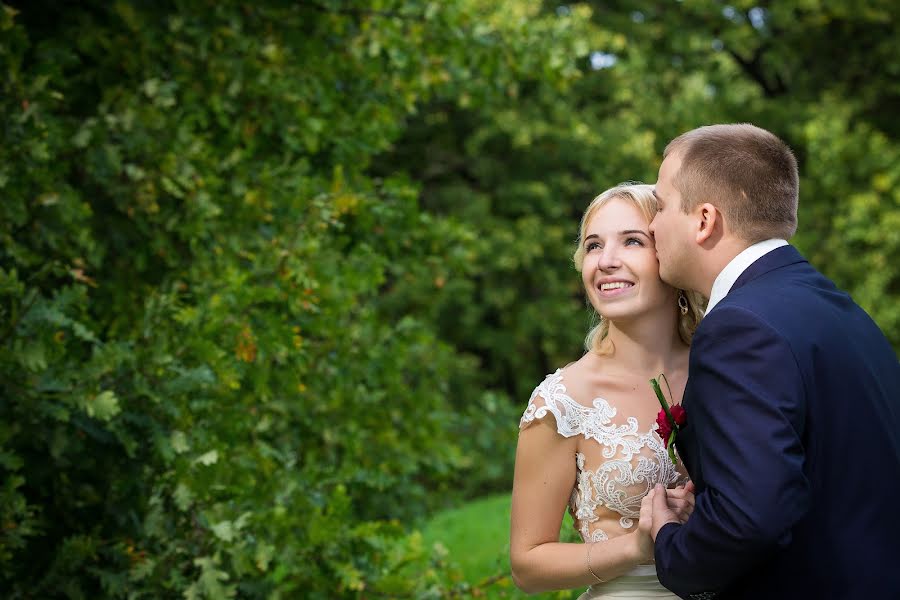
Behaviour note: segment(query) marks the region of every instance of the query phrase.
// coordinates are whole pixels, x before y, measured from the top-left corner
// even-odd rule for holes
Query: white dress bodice
[[[571,397],[567,392],[562,369],[558,369],[537,386],[520,421],[520,431],[551,413],[555,419],[557,432],[564,437],[583,436],[584,440],[572,460],[578,473],[568,507],[584,542],[599,542],[632,530],[639,517],[641,501],[658,482],[666,486],[687,482],[687,476],[681,465],[673,465],[654,423],[642,429],[634,416],[620,416],[617,408],[605,399],[597,397],[584,404]]]

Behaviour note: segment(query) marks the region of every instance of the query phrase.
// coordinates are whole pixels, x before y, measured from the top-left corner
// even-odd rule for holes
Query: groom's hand
[[[695,485],[689,480],[686,485],[670,489],[666,489],[668,506],[675,512],[680,523],[685,523],[693,512],[695,503]]]
[[[659,531],[663,526],[669,523],[681,523],[677,510],[669,505],[667,490],[661,484],[657,484],[651,495],[652,497],[652,520],[650,530],[651,537],[655,541]],[[691,502],[693,495],[691,490]]]

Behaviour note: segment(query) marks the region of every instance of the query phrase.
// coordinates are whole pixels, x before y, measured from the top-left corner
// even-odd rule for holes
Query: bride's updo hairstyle
[[[593,199],[582,217],[576,249],[573,258],[575,266],[580,273],[582,271],[585,254],[583,243],[587,227],[597,210],[613,199],[622,198],[634,204],[644,216],[649,225],[658,210],[657,201],[652,192],[654,186],[637,183],[623,183],[605,191]],[[679,312],[678,331],[681,338],[686,344],[690,344],[693,335],[703,315],[704,302],[701,296],[695,292],[683,291],[688,303],[688,313],[683,315]],[[612,342],[607,339],[609,326],[608,321],[592,309],[592,320],[594,324],[585,338],[585,349],[603,355],[612,354],[614,350]],[[676,304],[672,310],[679,310]]]

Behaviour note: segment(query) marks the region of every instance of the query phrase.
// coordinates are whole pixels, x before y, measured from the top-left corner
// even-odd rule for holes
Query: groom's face
[[[683,212],[681,194],[674,185],[674,179],[681,165],[681,159],[676,152],[666,157],[661,166],[654,192],[659,204],[659,210],[650,224],[649,230],[654,235],[657,255],[660,265],[660,277],[670,285],[683,289],[693,289],[686,277],[690,272],[692,223],[689,215]]]

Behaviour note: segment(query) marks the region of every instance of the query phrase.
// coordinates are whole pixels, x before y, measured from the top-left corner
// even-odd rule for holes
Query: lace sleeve
[[[522,416],[519,423],[519,427],[520,431],[525,429],[531,425],[536,421],[542,419],[550,410],[547,406],[546,402],[539,392],[539,388],[536,388],[532,394],[527,407]],[[557,413],[553,413],[555,417]]]
[[[554,416],[558,433],[566,437],[571,437],[582,432],[582,422],[581,413],[584,409],[567,395],[565,386],[562,382],[562,371],[558,369],[555,373],[548,375],[541,384],[536,387],[531,396],[527,407],[520,420],[519,427],[520,431],[525,429],[536,421],[544,418],[549,413]]]

